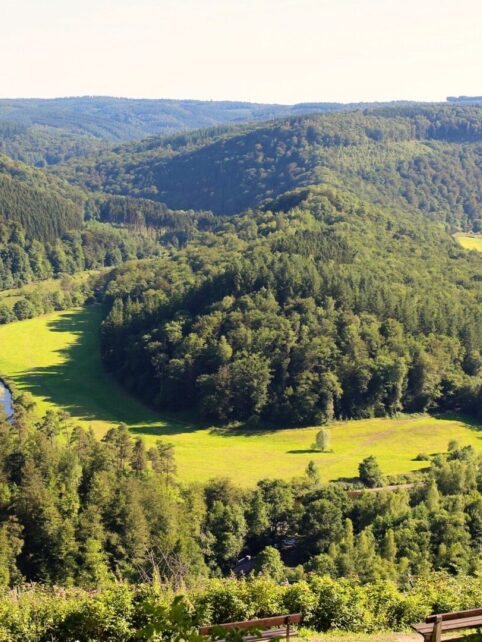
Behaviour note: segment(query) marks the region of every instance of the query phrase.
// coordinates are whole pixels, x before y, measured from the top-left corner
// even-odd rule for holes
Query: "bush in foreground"
[[[137,640],[182,639],[183,631],[195,629],[202,624],[241,620],[289,612],[303,612],[303,625],[317,631],[335,630],[357,632],[371,632],[377,630],[401,630],[432,612],[469,608],[482,604],[482,584],[479,577],[453,577],[440,573],[416,580],[403,591],[389,580],[363,586],[345,579],[337,580],[324,576],[311,576],[308,580],[290,585],[279,585],[264,576],[242,580],[232,579],[207,581],[203,587],[188,592],[180,603],[169,589],[159,589],[152,586],[130,586],[119,582],[103,590],[91,592],[79,589],[50,589],[34,586],[4,593],[0,598],[0,642],[45,642],[55,640],[66,642],[131,642]]]

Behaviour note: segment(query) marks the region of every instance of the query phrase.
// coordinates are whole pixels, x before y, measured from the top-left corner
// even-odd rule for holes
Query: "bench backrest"
[[[226,630],[249,629],[264,629],[284,626],[290,624],[299,624],[302,616],[301,613],[296,613],[253,620],[236,622],[225,623],[217,625],[212,625],[200,627],[199,632],[202,635],[208,635],[213,628],[221,628]]]
[[[477,616],[482,616],[482,608],[476,608],[476,609],[454,612],[450,612],[439,614],[430,615],[430,616],[426,618],[425,622],[428,623],[436,622],[437,617],[441,617],[442,621],[448,621],[457,619],[479,617]]]

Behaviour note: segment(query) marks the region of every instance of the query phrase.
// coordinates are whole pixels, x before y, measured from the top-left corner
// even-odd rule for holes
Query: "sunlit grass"
[[[457,234],[456,238],[460,245],[466,249],[473,250],[482,251],[482,235],[471,235]]]
[[[377,457],[384,473],[398,475],[427,465],[413,460],[419,452],[430,453],[445,451],[449,440],[456,439],[462,445],[471,444],[482,453],[482,434],[477,427],[457,417],[405,416],[393,419],[374,419],[337,423],[330,429],[332,452],[320,453],[311,450],[317,428],[292,429],[258,432],[223,432],[176,416],[162,415],[150,410],[128,395],[102,369],[99,351],[99,326],[102,316],[100,306],[55,313],[31,320],[0,326],[0,372],[14,381],[19,388],[30,391],[34,395],[40,414],[49,408],[64,408],[80,423],[92,427],[99,436],[110,427],[124,421],[134,434],[143,435],[149,444],[161,436],[175,445],[180,479],[201,481],[217,476],[228,476],[242,485],[253,485],[259,479],[268,477],[289,478],[302,473],[311,459],[317,463],[323,480],[356,476],[359,461],[371,454]]]

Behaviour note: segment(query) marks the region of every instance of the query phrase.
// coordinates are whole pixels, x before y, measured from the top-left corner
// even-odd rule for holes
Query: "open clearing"
[[[398,474],[426,466],[426,462],[417,462],[412,459],[420,452],[429,453],[445,451],[449,440],[456,439],[463,445],[471,444],[482,453],[482,428],[458,417],[403,416],[395,419],[376,419],[336,423],[331,429],[333,453],[321,453],[310,450],[317,430],[312,428],[256,432],[232,432],[228,434],[173,417],[157,414],[130,397],[102,371],[99,352],[99,326],[103,314],[99,306],[54,313],[38,318],[0,326],[0,373],[12,379],[20,389],[31,391],[41,412],[54,407],[65,409],[82,425],[91,425],[99,436],[114,425],[124,421],[134,434],[143,435],[149,444],[161,436],[175,445],[180,479],[201,481],[217,476],[228,476],[242,485],[253,485],[259,479],[268,477],[289,478],[302,473],[311,459],[319,465],[321,477],[325,480],[356,476],[358,463],[371,453],[377,457],[385,474]]]
[[[466,249],[473,250],[482,251],[482,235],[473,235],[456,234],[455,236],[460,245]]]

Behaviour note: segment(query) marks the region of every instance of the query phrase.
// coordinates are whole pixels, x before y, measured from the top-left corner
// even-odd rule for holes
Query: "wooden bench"
[[[293,625],[299,624],[301,620],[301,613],[296,613],[253,620],[227,623],[216,625],[203,626],[199,630],[199,634],[205,636],[209,636],[215,631],[217,634],[221,628],[228,631],[238,631],[247,630],[247,634],[242,638],[246,642],[253,642],[263,640],[270,640],[280,638],[284,638],[289,642],[291,636],[296,635],[296,631],[293,630]]]
[[[458,631],[464,629],[476,629],[482,627],[482,608],[478,608],[470,610],[437,614],[432,615],[426,618],[425,622],[412,625],[412,628],[423,636],[426,642],[441,642],[441,637],[444,632]]]

